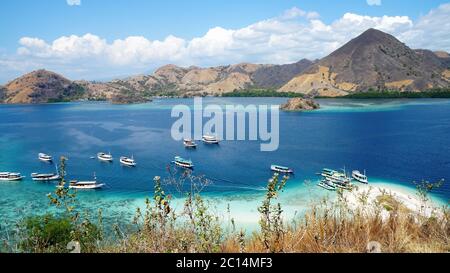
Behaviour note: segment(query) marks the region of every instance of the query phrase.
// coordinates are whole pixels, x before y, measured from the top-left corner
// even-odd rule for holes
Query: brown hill
[[[70,100],[83,95],[84,91],[82,87],[58,74],[44,70],[39,70],[27,74],[8,83],[4,88],[3,102],[8,103],[46,103],[50,101],[65,100]]]
[[[336,96],[344,95],[349,93],[365,91],[372,88],[378,90],[420,91],[432,88],[448,87],[450,83],[444,60],[429,50],[412,50],[394,37],[378,30],[370,29],[313,65],[300,75],[294,78],[279,90],[286,91],[299,92],[311,95]]]

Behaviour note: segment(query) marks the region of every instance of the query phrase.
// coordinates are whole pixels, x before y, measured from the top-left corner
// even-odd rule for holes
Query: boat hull
[[[61,180],[61,176],[57,175],[45,177],[41,177],[35,176],[32,175],[32,180],[35,181],[42,182],[59,181]]]
[[[135,163],[133,163],[123,160],[122,158],[120,161],[121,164],[129,167],[134,167],[138,164]]]

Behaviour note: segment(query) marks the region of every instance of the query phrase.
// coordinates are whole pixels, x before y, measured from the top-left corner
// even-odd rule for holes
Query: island
[[[320,106],[317,102],[312,99],[300,98],[292,98],[285,104],[280,107],[281,110],[286,111],[308,111],[320,109]]]

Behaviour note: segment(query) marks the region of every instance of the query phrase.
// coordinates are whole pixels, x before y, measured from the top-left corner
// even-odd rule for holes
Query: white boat
[[[133,157],[130,158],[123,156],[120,159],[120,163],[127,166],[134,167],[137,165]]]
[[[97,180],[95,173],[94,174],[94,180],[92,181],[85,181],[71,180],[68,187],[70,188],[68,189],[85,190],[93,190],[100,189],[106,185],[103,183],[99,183]],[[58,187],[62,187],[60,184]]]
[[[97,158],[102,161],[108,162],[112,162],[113,160],[113,158],[111,154],[110,153],[108,154],[102,152],[97,154]]]
[[[364,184],[368,184],[369,182],[368,183],[368,178],[365,173],[365,170],[363,175],[360,171],[356,170],[354,170],[352,173],[352,177],[357,181]]]
[[[24,177],[19,173],[1,172],[0,173],[0,181],[18,181],[23,179]]]
[[[176,165],[180,167],[185,168],[192,169],[194,166],[193,162],[191,160],[187,160],[179,156],[176,156],[173,162]]]
[[[325,189],[330,191],[334,191],[336,190],[336,186],[332,183],[325,179],[323,180],[317,185]]]
[[[271,168],[272,171],[280,173],[290,173],[290,174],[294,173],[294,171],[288,167],[281,166],[277,165],[272,165]]]
[[[42,181],[46,182],[53,181],[57,181],[61,180],[61,176],[60,175],[56,173],[48,174],[32,173],[31,176],[32,180],[35,181]]]
[[[220,142],[216,136],[206,135],[205,134],[202,138],[202,140],[204,143],[211,144],[219,144]]]
[[[193,141],[195,140],[188,139],[184,139],[183,142],[185,147],[188,148],[196,148],[197,146],[197,144]]]
[[[70,189],[83,190],[92,190],[99,189],[105,186],[105,184],[101,183],[96,182],[98,181],[83,181],[71,180],[69,186]]]
[[[38,156],[39,160],[46,162],[51,162],[53,160],[52,156],[48,155],[44,153],[39,153]]]

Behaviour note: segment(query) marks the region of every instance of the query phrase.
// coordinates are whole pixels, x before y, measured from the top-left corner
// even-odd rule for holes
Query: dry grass
[[[318,204],[312,205],[311,209],[299,220],[288,225],[283,225],[282,237],[275,239],[275,235],[269,240],[271,248],[283,253],[362,253],[369,252],[368,247],[369,242],[376,242],[380,244],[381,252],[394,253],[435,253],[450,252],[450,214],[448,209],[442,209],[440,216],[424,217],[409,211],[391,196],[387,195],[381,195],[377,204],[362,205],[359,209],[354,210],[347,207],[343,200],[335,202],[325,200]],[[108,252],[186,252],[263,253],[267,252],[261,232],[256,232],[246,236],[235,232],[223,235],[220,244],[211,251],[200,251],[195,246],[198,242],[194,234],[184,227],[167,230],[164,234],[139,232],[124,240],[120,246],[107,247],[101,251]],[[374,212],[369,215],[366,214],[368,206]],[[386,216],[385,206],[389,206],[388,218]],[[383,217],[381,211],[385,212]]]

